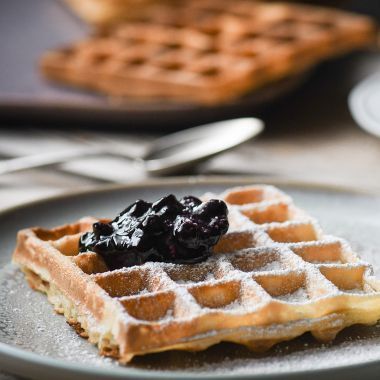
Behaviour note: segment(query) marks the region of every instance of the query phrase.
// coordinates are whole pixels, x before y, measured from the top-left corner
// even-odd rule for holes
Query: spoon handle
[[[97,150],[92,147],[83,147],[79,148],[61,151],[42,153],[38,154],[19,157],[0,161],[0,175],[7,174],[19,171],[47,166],[56,164],[63,163],[72,159],[91,155],[98,154],[101,150]]]

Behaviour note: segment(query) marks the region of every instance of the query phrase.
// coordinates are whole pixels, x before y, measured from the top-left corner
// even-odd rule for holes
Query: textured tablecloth
[[[267,126],[265,133],[257,139],[229,153],[223,154],[197,169],[196,174],[251,174],[269,178],[295,179],[304,181],[352,186],[380,192],[380,140],[373,137],[360,130],[353,121],[348,111],[347,96],[352,86],[367,75],[376,71],[380,66],[380,57],[376,52],[354,56],[325,65],[314,72],[302,88],[287,98],[273,104],[260,114]],[[144,174],[135,170],[127,160],[100,156],[96,158],[77,160],[57,167],[14,174],[0,177],[0,208],[9,207],[31,199],[43,198],[49,195],[90,187],[100,183],[104,184],[111,171],[113,179],[126,182],[144,178]],[[35,153],[43,151],[62,149],[78,144],[77,137],[80,133],[66,133],[48,130],[31,128],[27,126],[12,128],[3,124],[0,133],[0,154],[4,157]],[[123,146],[127,149],[133,149],[153,138],[126,134],[105,134],[101,136],[103,144]],[[88,172],[97,173],[103,180],[85,178],[75,174]],[[14,378],[0,374],[1,380]]]

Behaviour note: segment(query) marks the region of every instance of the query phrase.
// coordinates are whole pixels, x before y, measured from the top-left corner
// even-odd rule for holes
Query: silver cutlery
[[[172,174],[239,145],[251,139],[261,133],[264,128],[263,122],[255,118],[239,118],[212,123],[188,129],[161,137],[150,143],[142,154],[123,149],[105,144],[86,142],[83,146],[66,150],[36,154],[4,160],[0,162],[0,174],[5,174],[23,170],[32,169],[66,162],[78,158],[102,154],[121,156],[131,160],[149,175],[161,175]]]

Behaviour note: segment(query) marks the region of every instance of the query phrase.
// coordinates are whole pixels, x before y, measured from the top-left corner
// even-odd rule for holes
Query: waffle
[[[205,104],[223,103],[268,84],[303,72],[322,60],[366,46],[375,40],[375,26],[369,18],[331,9],[296,4],[214,0],[189,0],[174,6],[151,6],[140,18],[108,28],[92,37],[64,48],[46,53],[41,62],[41,69],[48,79],[101,92],[115,98],[130,98],[140,100],[167,100]]]
[[[178,5],[184,1],[182,0],[66,0],[66,2],[72,9],[76,13],[84,20],[89,23],[98,26],[103,26],[112,25],[124,21],[138,18],[144,15],[154,5],[165,3],[171,3],[171,5]],[[336,5],[340,1],[317,1],[321,3]]]
[[[279,342],[292,339],[308,331],[320,341],[331,341],[341,329],[354,324],[374,324],[380,317],[380,282],[373,275],[370,265],[360,260],[345,240],[324,234],[316,221],[294,205],[289,197],[274,187],[261,185],[230,189],[220,195],[206,194],[203,199],[218,197],[226,201],[229,209],[230,229],[214,248],[213,254],[206,262],[190,265],[152,263],[110,271],[100,256],[92,252],[78,253],[78,241],[82,233],[90,230],[96,218],[84,218],[76,223],[51,229],[33,228],[19,231],[13,259],[23,270],[32,288],[44,292],[58,313],[62,313],[79,334],[98,346],[101,354],[117,358],[123,363],[130,361],[133,356],[174,349],[189,350],[202,350],[221,341],[229,341],[242,344],[256,351],[264,351]]]

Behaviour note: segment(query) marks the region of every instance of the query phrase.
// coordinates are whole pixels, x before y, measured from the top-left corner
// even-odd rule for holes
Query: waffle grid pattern
[[[324,341],[331,340],[343,327],[356,323],[375,323],[380,317],[380,284],[372,275],[370,266],[358,258],[344,240],[323,234],[317,222],[293,204],[290,198],[279,190],[269,185],[229,189],[220,195],[206,194],[204,200],[217,197],[227,201],[230,213],[230,229],[214,249],[214,255],[204,263],[189,265],[158,263],[147,263],[141,266],[109,271],[100,256],[92,252],[78,254],[78,241],[82,232],[90,229],[94,219],[82,219],[79,223],[50,230],[37,229],[21,231],[14,257],[24,270],[34,272],[75,302],[75,291],[67,287],[67,277],[74,278],[73,286],[80,285],[74,270],[79,270],[79,277],[92,284],[95,298],[88,300],[82,294],[79,299],[84,300],[86,312],[95,316],[101,300],[102,314],[95,317],[97,326],[104,327],[110,309],[114,312],[109,335],[94,334],[89,321],[78,318],[78,311],[73,312],[61,307],[68,320],[80,325],[85,335],[98,344],[103,354],[110,354],[125,362],[131,359],[133,355],[176,348],[198,350],[223,340],[238,342],[257,350],[267,349],[277,342],[290,339],[309,330],[318,339]],[[46,278],[46,257],[38,261],[43,254],[53,258],[54,265],[62,259],[61,266],[66,274],[61,284],[52,272],[50,278]],[[54,299],[46,288],[34,283],[34,287],[47,292],[53,304]]]
[[[42,70],[49,78],[78,86],[91,88],[115,97],[127,97],[146,99],[164,98],[172,100],[210,104],[227,101],[266,84],[300,72],[329,57],[368,45],[375,40],[375,27],[368,18],[326,8],[276,3],[264,3],[240,0],[234,2],[223,0],[189,0],[174,6],[154,6],[147,9],[144,15],[135,20],[109,28],[96,36],[63,49],[47,53],[42,60]]]

